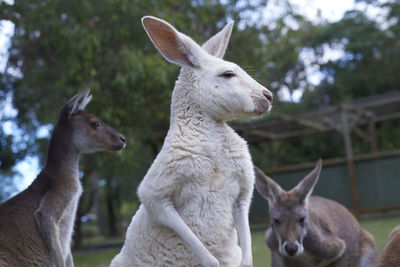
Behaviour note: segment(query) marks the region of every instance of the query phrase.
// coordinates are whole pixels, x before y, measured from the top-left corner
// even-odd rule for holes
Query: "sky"
[[[291,3],[303,14],[311,20],[318,21],[320,17],[329,21],[335,21],[340,20],[343,15],[345,11],[352,9],[355,5],[354,0],[337,0],[333,1],[319,0],[291,0]]]
[[[325,21],[332,22],[339,21],[347,10],[357,9],[363,11],[366,15],[379,21],[379,16],[383,15],[383,10],[367,4],[354,1],[355,0],[336,0],[332,1],[324,0],[290,0],[295,12],[303,15],[313,22],[317,23]],[[323,76],[318,67],[310,64],[314,61],[314,55],[311,50],[304,50],[299,54],[306,66],[307,78],[310,83],[316,85],[322,80]],[[326,45],[324,48],[324,54],[319,63],[325,63],[331,60],[333,61],[341,57],[344,53],[340,46],[333,48]],[[278,92],[280,100],[299,102],[305,89],[301,88],[294,90],[291,96],[289,90],[284,88]],[[271,4],[264,10],[264,17],[266,21],[274,19],[274,16],[279,18],[282,13],[279,10],[279,0],[271,0]],[[385,0],[380,0],[381,2]]]
[[[0,21],[0,72],[4,72],[6,65],[6,63],[8,56],[7,50],[9,46],[9,38],[13,33],[14,29],[14,25],[12,22],[3,20],[4,21]]]
[[[323,0],[290,0],[294,7],[300,14],[304,15],[314,22],[319,22],[325,20],[331,22],[337,21],[341,19],[346,11],[355,8],[363,10],[368,15],[372,17],[376,16],[381,11],[361,3],[357,3],[353,0],[337,0],[333,1]],[[29,157],[18,164],[15,168],[20,174],[16,181],[17,190],[21,191],[30,185],[40,171],[40,167],[37,157]],[[9,46],[9,37],[13,34],[14,26],[10,21],[0,21],[0,71],[4,71],[6,66],[7,54],[7,50]],[[264,12],[264,17],[265,21],[273,20],[275,16],[279,16],[279,0],[270,0],[270,5],[269,3]],[[307,69],[308,79],[316,85],[321,79],[320,73],[310,65]],[[283,90],[280,94],[281,98],[289,100],[298,101],[302,95],[302,88],[294,91],[291,99],[289,92]],[[324,60],[336,59],[342,55],[340,49],[334,50],[327,48]],[[17,132],[15,127],[10,123],[2,126],[6,133],[13,133]],[[312,55],[305,50],[301,55],[306,64],[311,61]],[[44,127],[37,133],[43,137],[49,134],[49,128]],[[9,113],[16,112],[12,107],[10,100],[6,102],[5,106]]]

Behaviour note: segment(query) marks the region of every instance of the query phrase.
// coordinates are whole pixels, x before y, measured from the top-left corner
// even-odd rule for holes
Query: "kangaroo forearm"
[[[52,256],[52,262],[58,267],[65,267],[65,264],[62,252],[57,229],[55,224],[54,219],[48,216],[39,210],[37,210],[34,215],[36,224],[39,234],[48,250]]]
[[[164,203],[160,205],[154,204],[156,203],[151,203],[151,213],[155,221],[170,228],[174,231],[186,242],[193,252],[197,257],[203,266],[219,266],[217,261],[215,258],[207,249],[198,238],[185,223],[171,203]]]
[[[321,236],[317,234],[311,234],[313,233],[307,235],[306,239],[304,241],[304,246],[306,251],[313,255],[318,255],[319,258],[328,259],[336,259],[340,257],[343,253],[346,248],[346,244],[342,239],[335,237],[329,237]]]
[[[46,193],[41,200],[38,209],[44,214],[55,219],[56,224],[61,217],[65,210],[74,198],[74,196],[78,193],[78,189],[71,190],[67,192],[62,188],[57,187]],[[73,183],[71,183],[75,185],[68,184],[63,186],[68,186],[72,188],[77,186]]]
[[[74,267],[74,264],[71,252],[69,252],[67,257],[66,260],[66,267]]]
[[[249,206],[246,202],[242,201],[235,205],[233,213],[236,224],[238,231],[240,244],[242,252],[242,259],[241,266],[252,266],[251,240],[251,236],[248,219],[248,212]]]
[[[53,220],[50,218],[40,210],[37,210],[34,215],[36,225],[40,236],[46,247],[51,252],[54,248],[54,244],[53,239],[56,231],[54,230],[55,226]]]
[[[271,267],[285,267],[284,263],[281,256],[277,253],[279,252],[272,251],[271,254]]]
[[[329,240],[324,240],[325,247],[323,251],[322,249],[320,252],[321,257],[323,258],[335,260],[342,256],[346,248],[346,244],[345,243],[342,239],[338,238],[333,238]]]

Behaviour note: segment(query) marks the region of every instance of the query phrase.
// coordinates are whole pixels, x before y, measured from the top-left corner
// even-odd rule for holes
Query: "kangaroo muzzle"
[[[289,257],[301,254],[304,250],[303,245],[298,242],[299,241],[291,242],[286,241],[284,242],[283,242],[280,248],[280,252],[285,256],[289,256]]]

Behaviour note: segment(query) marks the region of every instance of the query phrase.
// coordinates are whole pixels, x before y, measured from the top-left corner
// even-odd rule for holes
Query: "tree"
[[[202,0],[188,1],[90,0],[84,1],[38,0],[20,0],[11,5],[4,2],[0,4],[0,19],[10,19],[15,25],[15,32],[11,39],[10,56],[8,62],[8,71],[12,70],[17,76],[8,75],[8,86],[13,95],[13,105],[18,111],[16,122],[30,138],[28,141],[33,144],[37,141],[34,132],[41,125],[55,123],[60,106],[75,93],[87,85],[91,86],[94,99],[87,109],[125,134],[128,146],[124,151],[116,155],[104,154],[95,155],[93,158],[83,157],[83,166],[94,166],[99,176],[99,183],[103,184],[101,195],[110,196],[104,198],[108,217],[112,219],[108,224],[110,234],[117,231],[113,230],[120,205],[113,197],[117,195],[125,202],[136,201],[136,187],[162,144],[169,122],[169,103],[174,82],[178,74],[178,68],[166,62],[154,48],[142,28],[140,18],[148,14],[159,16],[170,22],[180,30],[195,38],[200,43],[210,37],[230,19],[235,19],[238,26],[246,12],[259,13],[267,1],[256,1],[246,2],[240,5],[234,1]],[[257,60],[263,51],[260,35],[264,30],[255,25],[248,25],[235,34],[227,58],[239,62],[246,61],[251,63],[253,68],[260,69],[264,61]],[[45,154],[45,146],[31,146],[30,154]],[[87,186],[82,203],[90,203],[89,189]],[[84,179],[90,176],[94,169],[84,168]],[[264,77],[261,71],[257,71],[259,77]],[[239,46],[247,42],[244,48]],[[93,160],[96,164],[88,164]],[[81,206],[80,210],[88,210]]]
[[[291,114],[301,111],[320,108],[326,106],[354,100],[358,98],[399,90],[400,86],[400,63],[394,59],[400,57],[400,46],[398,41],[400,36],[400,4],[396,1],[388,1],[384,2],[371,0],[365,2],[387,10],[387,15],[382,15],[379,19],[369,17],[359,10],[352,10],[347,12],[342,19],[335,23],[324,22],[311,28],[310,34],[300,46],[312,50],[315,55],[314,65],[318,67],[322,75],[321,83],[315,86],[310,84],[305,80],[305,91],[299,104],[294,107],[289,107],[285,110]],[[286,141],[284,151],[291,151],[287,154],[282,153],[278,156],[277,161],[279,165],[291,164],[314,160],[319,157],[325,158],[343,156],[345,155],[341,138],[336,134],[307,136]],[[384,122],[376,124],[380,150],[394,149],[400,147],[400,132],[398,131],[399,121]],[[369,152],[369,146],[363,139],[355,135],[353,139],[354,154],[360,154]],[[342,52],[342,56],[325,62],[321,60],[326,52],[326,48],[337,49]],[[277,142],[276,147],[282,144]]]
[[[236,23],[226,58],[237,63],[274,92],[277,107],[273,109],[273,113],[291,114],[360,97],[398,89],[400,82],[399,70],[400,63],[392,59],[399,57],[400,51],[399,39],[400,27],[398,22],[389,23],[400,16],[399,5],[396,1],[383,2],[371,0],[365,1],[389,10],[385,19],[388,26],[384,28],[361,12],[355,10],[347,13],[343,19],[334,23],[313,24],[303,17],[293,12],[287,1],[281,2],[287,11],[279,18],[270,24],[260,23],[267,1],[227,1],[211,0],[179,1],[109,0],[64,1],[58,0],[18,0],[12,5],[2,2],[0,6],[0,19],[10,19],[15,25],[15,32],[12,38],[8,68],[17,76],[5,72],[0,93],[12,95],[14,107],[18,110],[16,121],[24,136],[19,150],[13,150],[17,141],[0,131],[1,143],[0,160],[8,171],[26,155],[38,155],[43,159],[46,149],[44,140],[37,140],[35,132],[39,126],[55,123],[60,106],[75,93],[87,85],[91,86],[94,99],[87,108],[127,136],[127,148],[117,155],[104,153],[83,158],[82,163],[87,186],[80,210],[85,212],[93,202],[98,212],[107,216],[107,233],[117,233],[120,210],[136,201],[136,188],[161,146],[169,124],[169,108],[172,89],[178,73],[178,68],[164,60],[154,48],[142,28],[140,18],[149,14],[163,18],[200,43],[206,40],[229,20],[234,19]],[[278,166],[342,154],[340,139],[330,136],[313,137],[303,139],[294,139],[287,143],[284,152],[277,157]],[[316,56],[314,64],[320,68],[324,78],[318,86],[308,83],[306,66],[301,57],[303,49],[311,49]],[[287,103],[279,100],[279,91],[286,89],[291,93],[299,88],[306,90],[300,103]],[[327,46],[343,48],[344,56],[324,63],[321,59]],[[382,136],[398,136],[394,125],[384,125],[379,133]],[[256,163],[263,156],[258,156],[257,148],[252,148]],[[134,211],[129,209],[127,217],[131,217]],[[101,195],[103,202],[99,205],[98,200]],[[278,141],[274,146],[282,147]],[[94,172],[98,178],[92,178]],[[393,143],[384,145],[390,147]]]

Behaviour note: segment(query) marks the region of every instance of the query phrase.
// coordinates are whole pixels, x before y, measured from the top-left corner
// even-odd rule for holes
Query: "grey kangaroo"
[[[84,111],[85,107],[92,98],[87,88],[70,99],[61,109],[58,121],[54,128],[49,144],[46,165],[34,181],[27,189],[0,205],[0,266],[54,266],[61,267],[74,265],[70,249],[70,244],[78,201],[82,191],[79,179],[79,157],[81,153],[92,153],[98,151],[117,151],[125,147],[125,139],[123,135],[103,122],[97,117]]]
[[[320,267],[327,266],[332,267],[375,266],[376,258],[375,242],[373,236],[368,232],[361,228],[354,216],[342,205],[334,201],[322,197],[310,196],[319,177],[322,163],[319,159],[314,170],[299,183],[296,187],[289,191],[283,190],[278,184],[268,177],[259,169],[255,166],[256,180],[256,189],[269,202],[270,225],[266,233],[266,242],[271,251],[271,267],[309,267],[316,266]]]
[[[380,267],[399,267],[400,265],[400,225],[399,225],[392,230],[389,236],[388,242],[387,243],[383,249],[378,259],[378,263],[377,266]]]

